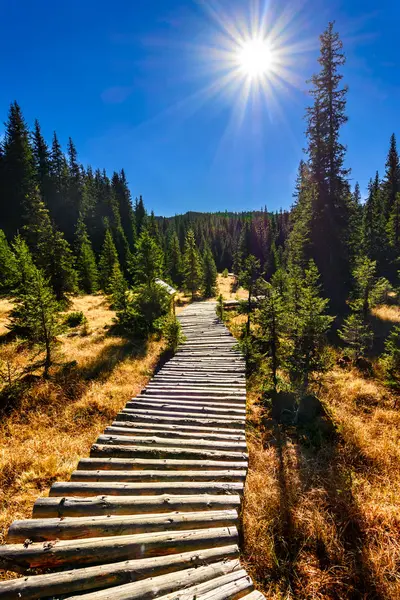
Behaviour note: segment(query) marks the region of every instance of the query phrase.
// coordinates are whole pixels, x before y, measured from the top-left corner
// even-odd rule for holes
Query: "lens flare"
[[[254,38],[245,41],[237,51],[237,57],[239,66],[243,73],[245,75],[251,78],[261,78],[268,75],[270,71],[274,68],[275,59],[273,49],[267,39]]]

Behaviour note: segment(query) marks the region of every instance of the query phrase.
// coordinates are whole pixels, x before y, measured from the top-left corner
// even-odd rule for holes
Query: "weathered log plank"
[[[240,482],[153,482],[135,483],[113,482],[55,482],[50,489],[50,497],[77,496],[85,497],[94,495],[141,496],[145,496],[154,495],[162,493],[167,494],[176,494],[180,493],[186,495],[238,493],[242,493],[244,485]]]
[[[166,459],[128,458],[87,458],[79,460],[78,469],[87,470],[96,470],[100,469],[113,470],[135,470],[156,469],[162,472],[170,470],[196,470],[201,469],[205,471],[210,470],[228,471],[233,470],[246,470],[248,466],[248,462],[244,460],[234,461],[226,461],[210,460],[206,461],[202,459],[198,460]]]
[[[0,600],[35,600],[68,594],[79,593],[96,589],[105,589],[160,575],[200,566],[224,559],[233,559],[239,557],[238,545],[231,545],[192,552],[181,553],[164,556],[133,560],[54,573],[25,577],[0,583]]]
[[[210,510],[223,510],[240,509],[240,496],[236,494],[201,494],[197,495],[163,494],[152,496],[112,496],[108,495],[87,497],[53,497],[39,498],[35,503],[33,510],[33,518],[71,517],[113,515],[152,514],[177,511],[184,512]]]
[[[186,470],[182,471],[153,471],[151,470],[137,471],[132,470],[128,471],[117,470],[113,471],[109,470],[91,470],[87,471],[77,470],[71,474],[71,481],[111,481],[136,482],[159,481],[169,482],[172,481],[244,481],[246,476],[246,471],[237,470],[229,471],[192,471]]]
[[[67,518],[18,520],[13,522],[9,529],[7,539],[8,543],[23,543],[27,538],[33,542],[39,542],[51,540],[67,540],[93,537],[120,536],[161,531],[207,529],[214,527],[227,527],[234,526],[238,518],[237,510],[222,510],[218,511],[189,512],[185,513],[176,512],[157,515],[101,516]]]
[[[196,550],[232,544],[236,544],[238,540],[238,533],[235,527],[217,528],[186,531],[118,536],[72,540],[63,540],[51,542],[26,544],[7,544],[0,547],[0,568],[7,570],[37,568],[48,569],[46,568],[60,569],[67,566],[87,566],[95,564],[103,564],[113,561],[128,560],[169,554],[182,551]]]
[[[165,447],[179,448],[182,446],[186,449],[209,449],[245,452],[247,447],[243,441],[207,440],[196,438],[190,438],[184,439],[177,437],[159,437],[155,435],[151,436],[139,435],[136,436],[128,435],[123,436],[119,435],[111,435],[103,434],[98,437],[96,444],[108,444],[117,445],[138,446]]]
[[[106,445],[94,444],[91,449],[90,456],[102,458],[106,457],[125,458],[164,458],[203,459],[208,460],[212,459],[221,460],[247,460],[247,454],[243,452],[236,452],[224,450],[197,449],[179,448],[170,448],[165,446],[154,448],[150,448],[142,446]]]
[[[166,429],[161,427],[158,429],[147,425],[147,428],[135,427],[135,424],[128,424],[125,422],[114,422],[112,426],[106,426],[104,433],[107,435],[145,435],[148,433],[152,432],[155,436],[164,438],[173,437],[185,440],[193,439],[212,440],[220,441],[243,442],[245,441],[245,437],[243,433],[220,433],[212,431],[198,432],[194,427],[192,431],[181,431],[179,427],[175,426],[170,426]]]

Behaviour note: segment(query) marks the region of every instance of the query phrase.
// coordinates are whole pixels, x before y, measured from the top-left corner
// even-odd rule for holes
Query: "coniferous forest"
[[[259,211],[207,213],[191,212],[169,218],[151,211],[152,198],[143,198],[123,170],[112,173],[81,163],[73,140],[44,139],[39,122],[27,123],[17,100],[11,103],[0,148],[0,294],[12,302],[5,338],[23,340],[39,349],[30,369],[45,382],[56,381],[57,340],[66,330],[68,318],[85,328],[85,315],[76,311],[64,317],[74,297],[104,298],[115,313],[113,327],[129,339],[136,357],[146,356],[142,344],[162,333],[170,351],[175,351],[182,335],[167,290],[155,281],[160,278],[185,294],[185,302],[217,297],[217,314],[232,330],[246,359],[250,396],[258,399],[251,408],[251,421],[260,436],[249,442],[254,467],[248,478],[249,494],[244,515],[244,549],[254,577],[275,598],[397,598],[399,590],[398,507],[393,490],[398,484],[398,395],[400,391],[400,160],[395,131],[387,141],[387,152],[371,176],[367,190],[361,190],[347,157],[342,131],[347,122],[346,101],[351,81],[344,81],[345,50],[334,23],[330,23],[320,37],[320,51],[315,73],[309,81],[309,103],[305,116],[305,151],[299,165],[293,196],[286,201],[290,209],[270,212],[273,199],[266,198]],[[14,401],[17,392],[9,370],[0,364],[4,399]],[[228,306],[217,284],[229,279],[235,300]],[[62,383],[73,397],[78,386],[66,386],[71,371],[64,370]],[[96,369],[79,372],[85,383],[98,375]],[[282,493],[269,494],[277,477]],[[113,366],[123,355],[120,347]]]

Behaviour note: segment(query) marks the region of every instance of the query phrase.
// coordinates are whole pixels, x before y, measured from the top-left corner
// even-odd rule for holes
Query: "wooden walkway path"
[[[234,350],[235,340],[215,316],[215,302],[189,305],[179,316],[187,340],[179,351],[154,377],[145,389],[125,407],[92,447],[90,457],[80,461],[69,482],[53,483],[48,498],[39,498],[34,505],[32,520],[14,521],[9,530],[8,544],[0,547],[0,568],[29,574],[21,578],[0,583],[0,599],[71,598],[90,600],[110,599],[217,600],[233,599],[260,600],[265,597],[253,589],[252,581],[240,564],[238,545],[238,513],[248,464],[245,437],[245,409],[246,395],[244,363],[240,354]]]

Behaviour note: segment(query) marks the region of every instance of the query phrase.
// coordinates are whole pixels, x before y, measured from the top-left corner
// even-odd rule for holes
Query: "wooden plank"
[[[84,458],[79,461],[78,469],[87,470],[96,470],[100,469],[113,470],[137,470],[156,469],[162,472],[170,470],[197,470],[201,468],[203,471],[212,470],[224,471],[227,470],[247,470],[248,464],[245,460],[238,461],[198,460],[168,459],[116,458]]]
[[[134,411],[126,410],[119,413],[116,417],[117,421],[125,421],[149,423],[160,424],[170,424],[183,426],[200,427],[212,428],[213,429],[244,430],[246,424],[242,421],[231,421],[226,419],[212,418],[203,416],[200,418],[187,414],[183,416],[175,413],[173,416],[169,416],[162,414],[155,414],[151,411]]]
[[[17,520],[13,522],[9,529],[7,541],[13,543],[24,542],[27,538],[33,542],[53,540],[68,540],[79,538],[118,536],[162,531],[181,530],[208,529],[214,527],[227,527],[236,525],[238,514],[236,510],[221,510],[219,511],[204,511],[200,512],[172,513],[142,515],[116,516],[97,516],[69,518]]]
[[[218,460],[231,460],[235,461],[240,460],[247,460],[247,454],[243,452],[236,452],[224,450],[197,449],[179,448],[170,448],[165,446],[154,448],[150,448],[143,446],[106,445],[94,444],[91,449],[90,456],[93,457],[103,458],[107,457],[122,458],[170,458],[193,459]]]
[[[196,567],[222,560],[238,558],[239,553],[237,544],[203,550],[127,561],[42,575],[38,575],[0,582],[0,600],[35,600],[88,591],[96,589],[105,589],[172,572],[178,572],[190,567]]]
[[[20,570],[34,568],[48,568],[59,569],[69,566],[87,566],[95,564],[105,564],[111,561],[129,560],[169,554],[184,551],[203,549],[231,544],[238,544],[238,533],[235,527],[217,528],[186,531],[118,536],[72,540],[63,540],[51,542],[26,544],[7,544],[0,547],[0,568],[7,570]]]
[[[35,503],[33,510],[33,518],[39,518],[70,517],[110,515],[152,514],[177,511],[184,512],[208,510],[223,510],[240,509],[240,496],[234,493],[218,495],[202,493],[197,495],[163,494],[152,496],[112,496],[106,495],[90,497],[53,497],[39,498]]]
[[[206,592],[246,576],[246,572],[240,568],[239,560],[225,561],[182,571],[177,574],[170,574],[116,587],[109,591],[102,591],[84,595],[82,600],[129,600],[149,600],[155,598],[170,598],[179,599],[188,593],[196,598],[200,596],[201,592]],[[78,597],[74,597],[69,600],[78,600]]]
[[[183,411],[174,411],[174,416],[184,418],[199,419],[208,418],[220,420],[230,424],[233,428],[237,421],[242,427],[244,418],[242,415],[230,415],[224,414],[220,411],[206,414],[200,411],[191,413],[187,413]],[[138,416],[144,416],[165,417],[165,411],[151,408],[147,409],[137,408],[133,409],[127,408],[122,410],[122,413],[129,414],[134,414]]]
[[[167,482],[174,481],[244,481],[246,476],[246,470],[221,471],[191,471],[187,470],[175,471],[145,470],[141,471],[103,470],[90,470],[86,471],[80,470],[75,470],[71,476],[71,481],[110,481],[133,482],[163,481]]]
[[[146,435],[147,432],[151,432],[158,437],[166,438],[171,436],[185,440],[190,439],[219,440],[220,441],[245,442],[245,435],[242,433],[219,433],[207,431],[198,432],[194,427],[192,431],[180,431],[179,427],[169,426],[169,428],[154,427],[147,425],[147,427],[135,427],[135,424],[128,424],[125,422],[114,422],[112,426],[107,426],[104,433],[110,435],[114,434],[119,435]]]
[[[112,422],[112,427],[120,427],[152,431],[158,435],[159,432],[186,433],[190,435],[193,433],[204,434],[207,440],[209,435],[224,436],[226,435],[236,437],[234,436],[245,437],[244,431],[237,430],[233,430],[227,427],[215,427],[210,431],[210,427],[205,427],[198,424],[196,426],[190,425],[175,424],[147,422],[143,422],[139,421],[135,422],[125,421],[119,421],[117,420]]]
[[[127,402],[126,408],[134,408],[156,410],[165,410],[173,412],[212,414],[218,416],[225,416],[235,415],[244,420],[246,412],[244,403],[228,404],[222,403],[218,404],[214,401],[208,403],[199,396],[190,397],[186,399],[182,397],[175,399],[171,397],[167,397],[146,395]]]
[[[156,495],[161,493],[166,494],[179,494],[186,495],[238,493],[242,493],[243,489],[243,484],[239,482],[153,482],[139,483],[111,482],[56,482],[51,486],[49,494],[51,497],[74,496],[79,496],[83,497],[100,495],[127,496],[143,496]]]
[[[182,439],[178,437],[160,437],[147,435],[135,436],[107,435],[103,434],[98,437],[96,444],[126,445],[129,446],[147,445],[154,448],[165,447],[177,448],[178,449],[182,446],[185,450],[192,449],[210,449],[246,452],[246,443],[242,441],[231,441],[205,440],[201,438],[192,438]]]

